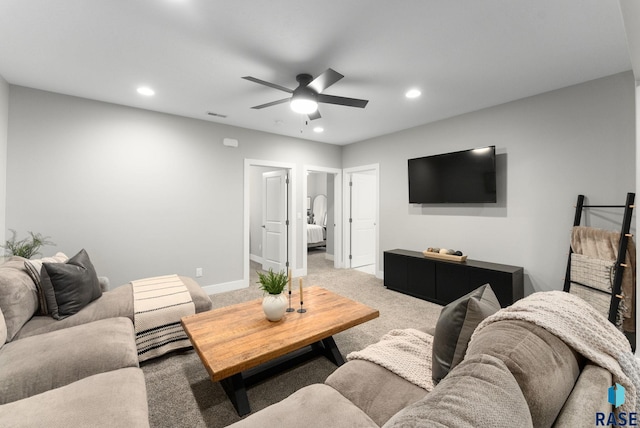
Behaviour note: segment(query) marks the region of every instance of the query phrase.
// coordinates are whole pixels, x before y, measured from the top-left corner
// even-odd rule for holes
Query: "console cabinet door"
[[[469,271],[464,265],[456,265],[444,263],[439,263],[436,268],[436,280],[437,284],[436,299],[446,304],[455,300],[471,292],[474,288],[470,287]]]
[[[384,255],[384,283],[387,288],[397,291],[405,292],[407,287],[407,265],[408,257],[401,255],[385,252]]]
[[[435,262],[426,259],[410,258],[407,263],[407,292],[414,296],[429,300],[437,300],[436,292]]]
[[[494,271],[475,268],[470,268],[471,276],[470,274],[471,281],[470,286],[474,289],[480,286],[489,283],[502,308],[511,304],[514,300],[512,279],[512,275],[504,272]]]

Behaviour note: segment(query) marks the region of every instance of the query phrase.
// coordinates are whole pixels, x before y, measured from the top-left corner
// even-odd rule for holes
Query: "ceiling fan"
[[[310,120],[319,119],[321,116],[318,110],[318,103],[324,103],[354,107],[363,108],[367,105],[368,100],[357,99],[323,94],[323,91],[343,78],[343,75],[330,68],[315,78],[308,74],[300,74],[296,76],[299,86],[294,90],[250,76],[245,76],[241,78],[276,89],[292,94],[291,97],[251,107],[254,109],[260,109],[284,103],[289,102],[293,111],[303,114],[307,114]]]

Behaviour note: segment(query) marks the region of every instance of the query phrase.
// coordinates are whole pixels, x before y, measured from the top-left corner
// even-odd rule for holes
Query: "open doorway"
[[[316,270],[323,270],[343,267],[342,262],[342,228],[340,223],[342,202],[341,197],[341,182],[342,172],[338,169],[322,167],[304,166],[303,194],[306,210],[306,219],[303,228],[303,243],[305,256],[303,256],[303,269],[309,274]]]

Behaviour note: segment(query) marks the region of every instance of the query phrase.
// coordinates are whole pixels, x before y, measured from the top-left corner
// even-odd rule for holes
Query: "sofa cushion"
[[[48,315],[43,316],[37,315],[31,318],[22,328],[15,337],[14,340],[21,339],[39,334],[43,334],[52,331],[59,330],[104,319],[120,317],[125,317],[133,320],[133,302],[131,285],[129,284],[104,293],[100,298],[90,303],[79,312],[61,320],[57,320]]]
[[[481,321],[490,315],[500,310],[500,304],[488,283],[445,306],[442,310],[436,325],[432,351],[432,377],[435,385],[445,377],[464,357],[468,343],[475,329]]]
[[[52,263],[64,263],[69,259],[63,252],[57,252],[54,256],[37,259],[33,259],[25,260],[25,269],[34,282],[35,285],[38,292],[39,305],[41,314],[48,314],[47,310],[45,296],[41,284],[41,277],[40,275],[43,262]]]
[[[41,271],[41,285],[44,292],[47,307],[46,311],[58,320],[78,312],[88,304],[102,295],[101,288],[94,268],[86,251],[84,249],[64,263],[43,263]]]
[[[553,334],[538,326],[524,321],[509,320],[491,323],[474,336],[469,345],[466,358],[476,355],[487,354],[497,357],[505,363],[519,384],[528,405],[535,426],[547,427],[552,425],[573,388],[580,373],[580,369],[584,359]]]
[[[442,428],[446,427],[467,428],[488,427],[523,428],[533,426],[527,405],[518,384],[504,363],[495,357],[484,355],[476,355],[465,360],[452,371],[424,398],[402,410],[388,421],[382,428],[417,427],[427,427]]]
[[[24,266],[25,258],[14,256],[0,266],[0,307],[4,315],[7,331],[7,341],[11,341],[24,324],[32,317],[37,310],[38,306],[38,299],[35,285],[29,276]]]
[[[363,411],[377,424],[381,426],[391,417],[400,410],[424,397],[427,391],[396,375],[387,369],[369,361],[361,360],[351,360],[338,368],[325,380],[325,384],[331,386]]]
[[[142,371],[138,368],[125,368],[91,376],[65,386],[48,391],[25,399],[0,406],[0,426],[17,428],[38,427],[56,428],[83,427],[109,428],[114,427],[149,427],[149,417],[145,381]]]
[[[313,384],[299,390],[283,400],[249,416],[240,421],[228,426],[228,428],[260,428],[269,427],[288,428],[311,427],[333,427],[337,426],[359,428],[379,428],[372,419],[338,392],[329,386],[322,384]]]
[[[66,385],[88,376],[125,367],[138,367],[138,361],[133,326],[130,320],[125,318],[111,318],[10,342],[0,349],[0,404],[16,401],[48,390]]]
[[[16,335],[14,339],[19,339],[56,330],[62,329],[102,319],[117,317],[127,317],[133,321],[133,306],[132,287],[130,283],[115,288],[102,294],[100,298],[90,303],[79,312],[62,320],[56,320],[49,316],[35,316],[28,321]],[[197,313],[203,312],[211,309],[212,303],[209,297],[193,278],[180,276],[190,293]]]

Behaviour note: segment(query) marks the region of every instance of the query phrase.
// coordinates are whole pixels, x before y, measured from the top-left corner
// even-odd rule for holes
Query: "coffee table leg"
[[[345,362],[332,336],[324,339],[323,338],[322,343],[325,349],[325,356],[331,361],[338,366],[342,366]]]
[[[234,406],[239,416],[243,416],[252,412],[251,411],[246,391],[245,383],[242,374],[238,373],[220,381],[220,382],[229,398]]]

